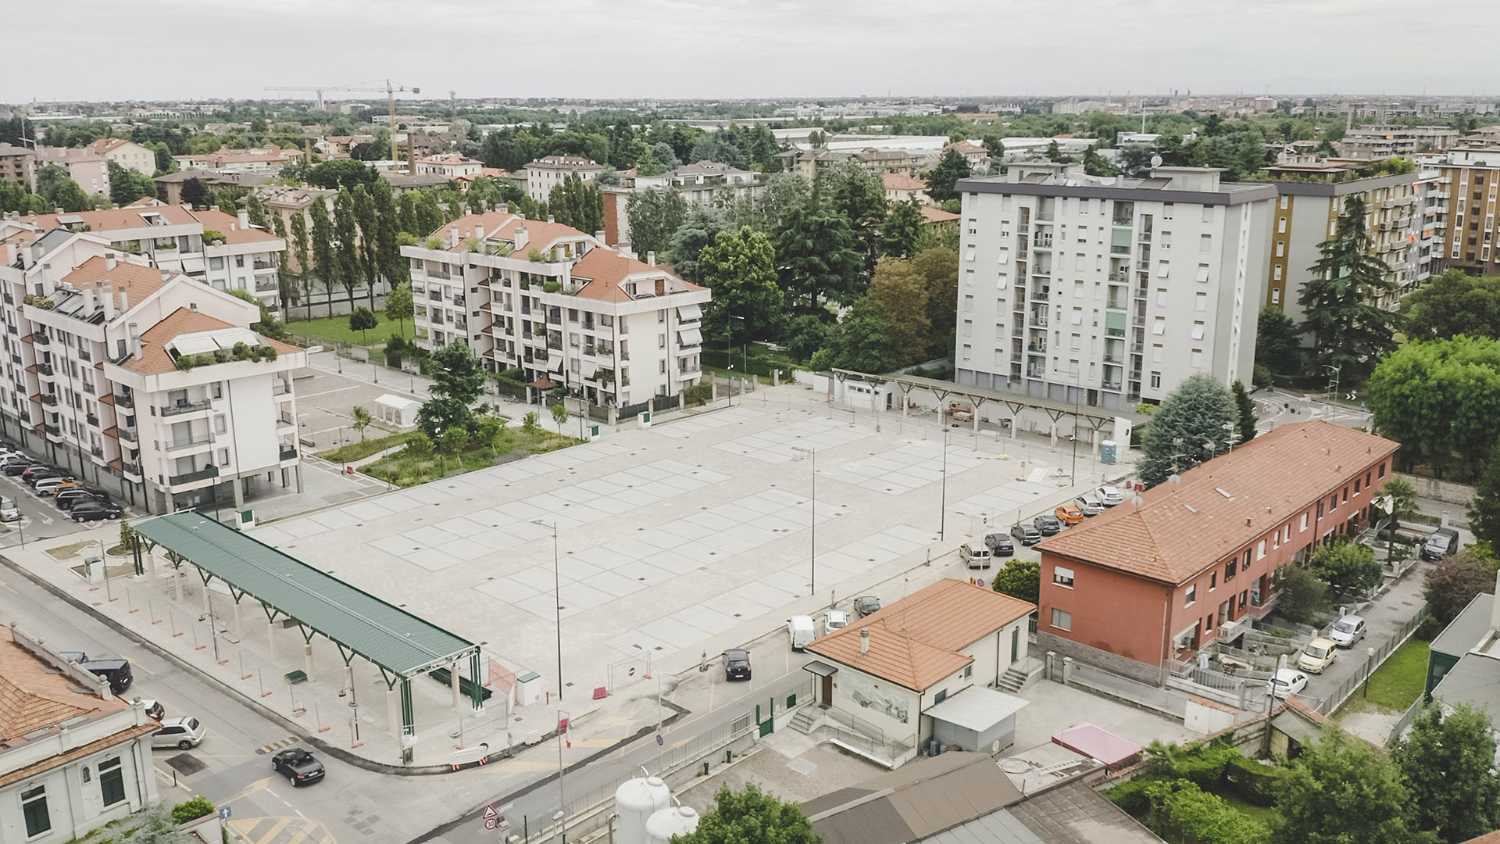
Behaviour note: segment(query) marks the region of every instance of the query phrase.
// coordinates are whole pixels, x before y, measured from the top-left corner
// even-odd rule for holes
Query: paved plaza
[[[615,687],[655,666],[674,672],[733,643],[781,625],[787,615],[846,597],[970,540],[966,515],[980,500],[993,513],[1058,495],[1055,462],[1068,451],[1032,446],[1026,479],[1018,479],[1017,443],[954,436],[948,446],[946,535],[938,537],[944,455],[941,434],[908,424],[903,437],[889,423],[877,434],[873,419],[830,414],[811,392],[788,385],[742,404],[641,429],[627,425],[595,442],[263,525],[253,536],[470,639],[510,670],[537,672],[555,682],[554,581],[560,586],[565,679],[569,688]],[[816,574],[810,559],[816,518]],[[559,531],[555,573],[552,524]]]

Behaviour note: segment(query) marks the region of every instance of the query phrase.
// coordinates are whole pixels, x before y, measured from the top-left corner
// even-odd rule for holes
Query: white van
[[[804,615],[792,616],[788,621],[787,626],[792,649],[796,651],[801,651],[814,640],[816,635],[814,621],[810,616]]]
[[[983,543],[973,546],[966,543],[960,546],[960,558],[968,569],[988,569],[992,566],[993,554],[989,547]]]
[[[21,517],[20,512],[14,500],[10,498],[0,498],[0,522],[8,522],[19,521]]]

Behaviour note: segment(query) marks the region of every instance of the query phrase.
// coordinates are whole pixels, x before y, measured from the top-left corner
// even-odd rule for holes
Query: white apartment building
[[[553,188],[563,183],[570,176],[576,176],[586,182],[594,181],[603,170],[604,166],[585,158],[573,156],[548,156],[532,161],[526,166],[527,176],[526,194],[535,201],[542,202],[547,201]]]
[[[1381,159],[1398,156],[1411,157],[1423,152],[1438,152],[1448,149],[1459,139],[1460,133],[1456,129],[1446,126],[1406,126],[1376,125],[1349,129],[1336,145],[1341,155],[1352,158]]]
[[[52,844],[84,839],[94,830],[152,806],[159,798],[149,736],[158,728],[139,703],[129,703],[111,694],[106,681],[64,658],[13,626],[0,627],[0,764],[0,841]]]
[[[296,163],[302,158],[302,152],[294,148],[280,148],[273,145],[264,148],[244,149],[224,149],[211,152],[173,156],[181,169],[201,169],[224,173],[260,173],[273,175],[280,172],[285,166]]]
[[[35,148],[35,165],[39,169],[47,165],[57,165],[66,170],[69,176],[85,193],[108,197],[110,193],[110,183],[106,156],[87,148],[77,148],[40,146]]]
[[[701,379],[701,310],[711,297],[710,291],[676,277],[654,264],[654,255],[643,262],[604,246],[601,239],[557,223],[528,220],[503,210],[466,216],[435,231],[441,247],[403,246],[402,253],[410,262],[418,343],[431,350],[453,342],[468,342],[491,372],[518,368],[526,381],[560,383],[597,404],[623,408],[660,396],[673,396]]]
[[[196,210],[184,205],[167,205],[147,198],[127,207],[86,212],[37,215],[0,220],[0,239],[13,232],[29,229],[38,234],[59,228],[93,233],[122,251],[143,256],[166,273],[181,273],[221,291],[245,290],[274,311],[279,307],[279,268],[286,241],[252,225],[243,210],[236,216],[212,209]]]
[[[1129,409],[1141,401],[1160,401],[1190,375],[1207,374],[1226,384],[1252,375],[1257,317],[1267,265],[1269,220],[1276,192],[1273,185],[1223,183],[1216,168],[1161,167],[1144,179],[1087,176],[1076,166],[1042,163],[1011,165],[1005,177],[962,180],[961,252],[955,359],[957,383],[1104,408]]]
[[[456,153],[445,153],[418,159],[415,164],[416,174],[427,174],[443,176],[448,179],[456,179],[462,177],[474,177],[479,176],[483,166],[481,162]]]
[[[765,174],[741,170],[722,163],[703,161],[676,168],[660,175],[627,177],[622,186],[602,188],[606,243],[613,245],[630,244],[629,204],[634,194],[647,190],[671,190],[690,205],[700,207],[716,207],[733,202],[754,201],[764,194],[767,183]]]
[[[86,149],[124,168],[149,177],[156,174],[156,157],[153,150],[131,141],[117,138],[101,138],[88,145]]]
[[[180,275],[164,273],[141,257],[117,251],[98,235],[54,230],[28,242],[6,241],[0,284],[4,381],[0,379],[0,427],[29,447],[47,450],[54,461],[99,486],[117,482],[121,496],[154,512],[168,512],[212,499],[239,503],[254,479],[301,482],[291,372],[307,364],[303,350],[256,334],[248,327],[260,318],[258,306]],[[219,499],[219,485],[230,486]]]

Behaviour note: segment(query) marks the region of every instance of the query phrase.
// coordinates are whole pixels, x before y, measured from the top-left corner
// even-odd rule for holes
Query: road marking
[[[341,387],[315,393],[299,394],[299,398],[304,400],[326,395],[360,389],[365,386],[370,386],[365,382],[361,382],[356,386]]]
[[[260,747],[256,748],[255,753],[259,755],[264,755],[273,751],[282,749],[297,744],[300,740],[294,736],[287,736],[289,737],[268,743]]]

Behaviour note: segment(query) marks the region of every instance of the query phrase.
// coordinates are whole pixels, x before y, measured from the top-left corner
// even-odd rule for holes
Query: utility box
[[[651,427],[652,421],[652,415],[651,411],[643,411],[637,415],[638,426],[642,428],[647,428]]]
[[[516,705],[525,706],[543,703],[545,699],[545,691],[542,677],[534,671],[528,671],[517,675],[515,682],[516,686]]]
[[[1113,465],[1117,463],[1118,449],[1117,443],[1113,440],[1104,440],[1100,445],[1100,462],[1105,465]]]

